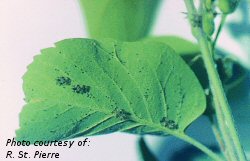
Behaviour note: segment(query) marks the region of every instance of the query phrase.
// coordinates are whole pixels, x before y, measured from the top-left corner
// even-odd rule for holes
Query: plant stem
[[[229,160],[227,161],[234,161],[234,160],[236,161],[237,159],[235,151],[233,148],[234,146],[234,142],[233,144],[232,140],[228,134],[228,129],[225,123],[224,116],[220,108],[216,108],[216,106],[221,106],[218,103],[217,99],[215,98],[214,97],[214,102],[216,114],[217,119],[221,133],[221,134],[223,138],[222,138],[226,148],[224,151],[224,153],[225,157]]]
[[[197,39],[199,44],[200,44],[201,50],[203,57],[204,62],[209,78],[211,89],[212,95],[213,93],[214,98],[216,98],[218,104],[214,108],[217,109],[221,110],[223,116],[224,115],[225,120],[221,120],[221,121],[225,121],[225,126],[226,124],[229,132],[227,133],[232,140],[234,144],[234,146],[229,148],[235,148],[235,151],[239,160],[240,161],[246,161],[246,157],[245,156],[239,140],[234,123],[230,109],[228,104],[227,99],[223,90],[221,81],[217,72],[214,61],[212,57],[213,54],[211,54],[208,46],[206,42],[207,41],[204,34],[201,30],[198,30],[199,32]]]
[[[197,27],[193,26],[192,28],[192,32],[193,34],[196,38],[200,47],[203,59],[207,72],[210,84],[211,91],[214,99],[215,104],[216,116],[221,129],[221,133],[223,137],[223,139],[226,145],[230,145],[229,150],[228,148],[230,154],[236,154],[237,161],[246,161],[246,158],[242,147],[240,143],[239,139],[234,123],[232,116],[227,99],[224,92],[218,73],[216,69],[216,66],[212,56],[213,56],[213,50],[211,50],[211,45],[208,40],[201,27]],[[184,0],[188,11],[189,22],[190,20],[192,25],[192,21],[193,15],[197,15],[197,13],[193,0]],[[220,114],[216,113],[220,111],[221,112]]]
[[[226,14],[222,14],[221,20],[219,26],[219,27],[215,36],[215,38],[213,42],[212,47],[214,49],[216,45],[218,38],[221,32],[227,17],[227,15]]]
[[[223,141],[222,138],[222,137],[218,128],[214,122],[215,121],[211,121],[212,125],[211,123],[211,127],[217,141],[218,141],[220,149],[223,151],[225,150],[225,146]]]
[[[225,150],[225,146],[223,140],[222,140],[220,132],[217,126],[212,122],[210,123],[212,123],[211,126],[213,127],[211,127],[215,136],[216,139],[219,144],[219,146],[221,150],[224,154],[228,161],[229,159],[230,161],[230,155],[229,157],[228,151]]]

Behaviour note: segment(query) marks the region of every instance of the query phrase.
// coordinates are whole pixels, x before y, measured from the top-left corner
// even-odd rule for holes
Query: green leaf
[[[134,41],[145,37],[149,32],[153,23],[155,17],[155,13],[159,4],[160,0],[80,0],[80,3],[83,9],[84,14],[86,18],[87,25],[91,38],[112,38],[117,40],[128,41]]]
[[[141,137],[138,142],[139,146],[140,154],[142,160],[145,161],[158,161],[158,160],[150,150],[147,145],[143,137]]]
[[[111,40],[100,40],[80,39],[69,39],[58,42],[55,47],[42,50],[42,54],[36,56],[33,63],[29,65],[27,73],[23,77],[26,104],[20,115],[20,128],[17,132],[17,139],[22,140],[54,140],[74,138],[80,136],[84,136],[97,135],[121,131],[139,134],[178,135],[182,135],[187,126],[203,113],[205,109],[206,102],[203,90],[194,74],[184,62],[172,49],[161,43],[137,42],[119,42]]]

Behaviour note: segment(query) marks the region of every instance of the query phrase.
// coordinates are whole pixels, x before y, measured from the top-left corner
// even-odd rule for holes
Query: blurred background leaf
[[[138,144],[139,147],[138,148],[140,156],[142,161],[158,161],[158,160],[151,151],[147,145],[143,137],[141,137],[140,139],[139,137]]]
[[[91,38],[112,38],[117,40],[128,41],[135,41],[145,37],[149,33],[154,21],[156,12],[158,7],[161,0],[79,0],[83,10],[83,15],[85,16],[89,33]]]

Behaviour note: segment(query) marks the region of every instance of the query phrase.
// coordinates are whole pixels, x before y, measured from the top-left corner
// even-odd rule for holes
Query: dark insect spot
[[[97,42],[95,42],[90,43],[94,46],[98,45],[95,43]]]
[[[67,85],[71,85],[71,79],[68,77],[60,76],[62,77],[57,77],[56,80],[56,84],[60,86]]]
[[[123,109],[117,109],[117,108],[111,113],[114,113],[116,118],[118,118],[122,120],[127,120],[131,118],[131,113],[128,112]]]
[[[179,128],[178,124],[177,123],[176,124],[174,120],[170,120],[165,117],[163,117],[160,122],[163,126],[168,128],[172,130],[175,130]]]
[[[54,70],[58,72],[59,70],[60,69],[54,68]]]
[[[192,23],[191,25],[194,27],[201,27],[202,23],[202,16],[200,15],[194,14],[191,20],[192,20],[191,24]]]
[[[75,85],[75,87],[74,85],[72,89],[73,91],[74,92],[78,94],[84,94],[89,92],[90,90],[90,86],[82,85],[83,86],[79,85]]]

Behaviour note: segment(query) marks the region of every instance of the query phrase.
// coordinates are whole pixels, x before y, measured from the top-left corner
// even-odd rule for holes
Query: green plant
[[[54,140],[69,139],[82,136],[100,135],[120,131],[142,135],[151,134],[164,136],[173,135],[197,147],[214,160],[220,161],[224,160],[233,161],[247,161],[240,143],[224,90],[229,90],[236,86],[244,76],[246,70],[232,60],[216,54],[216,42],[228,14],[234,11],[238,2],[232,1],[218,1],[211,0],[201,1],[198,10],[195,6],[193,0],[185,0],[189,20],[193,35],[197,40],[197,45],[176,36],[146,37],[150,29],[159,1],[151,0],[79,0],[84,9],[90,33],[90,35],[97,40],[80,38],[62,40],[56,43],[54,47],[42,50],[41,54],[36,57],[23,78],[24,82],[23,87],[25,94],[26,105],[20,115],[20,128],[17,132],[17,140]],[[203,114],[211,119],[211,124],[221,148],[222,155],[217,154],[196,140],[185,134],[186,128],[197,118]],[[143,139],[140,139],[140,146],[145,160],[156,160],[147,147]],[[215,38],[212,37],[215,30],[214,19],[217,15],[216,11],[218,7],[223,12],[221,24],[216,31]],[[237,80],[232,79],[236,67],[240,72]]]

